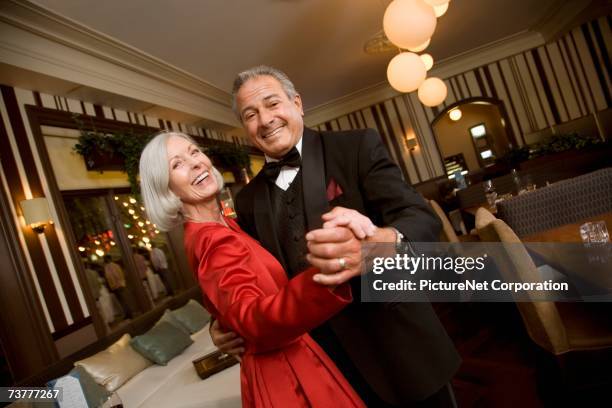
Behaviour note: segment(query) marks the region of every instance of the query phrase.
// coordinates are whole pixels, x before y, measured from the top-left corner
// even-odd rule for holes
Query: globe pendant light
[[[388,39],[394,44],[400,48],[407,49],[418,47],[427,41],[434,33],[437,21],[433,8],[422,0],[393,0],[386,9],[383,19],[383,29]]]
[[[387,69],[387,78],[392,87],[398,91],[406,93],[414,91],[422,84],[426,77],[426,67],[421,58],[416,54],[408,52],[402,52],[394,57],[390,62]]]
[[[446,99],[447,93],[447,88],[445,83],[441,79],[434,77],[430,77],[425,80],[418,88],[418,97],[421,102],[425,105],[431,107],[436,106],[440,104]]]
[[[433,57],[429,54],[425,53],[426,54],[421,54],[420,57],[424,64],[427,71],[428,71],[433,67],[434,61]]]

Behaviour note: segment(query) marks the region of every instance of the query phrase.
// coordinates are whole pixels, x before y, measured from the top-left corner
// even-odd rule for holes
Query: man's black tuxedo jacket
[[[372,129],[341,132],[319,132],[304,128],[302,147],[302,178],[307,230],[322,227],[321,215],[337,205],[354,209],[367,216],[378,226],[394,226],[409,240],[415,242],[437,241],[440,229],[439,221],[419,194],[402,179],[400,170],[390,159],[378,133]],[[396,404],[423,399],[437,391],[449,381],[458,367],[460,360],[451,342],[429,303],[359,303],[359,278],[355,278],[352,283],[355,301],[330,320],[330,324],[345,349],[363,376],[381,398]],[[285,262],[276,237],[276,231],[272,216],[268,189],[272,186],[261,172],[237,196],[236,203],[240,226],[255,238],[285,266]],[[326,189],[333,178],[343,192],[328,203]]]

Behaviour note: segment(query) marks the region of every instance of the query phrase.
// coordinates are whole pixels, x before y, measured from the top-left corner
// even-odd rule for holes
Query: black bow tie
[[[278,161],[268,162],[263,166],[262,170],[266,176],[270,181],[275,182],[279,175],[281,170],[283,166],[294,167],[300,167],[301,163],[301,158],[300,154],[294,146],[283,158]]]

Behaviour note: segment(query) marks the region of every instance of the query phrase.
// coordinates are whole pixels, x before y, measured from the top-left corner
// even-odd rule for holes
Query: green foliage
[[[139,194],[138,176],[138,172],[140,156],[142,151],[152,136],[152,134],[135,133],[132,129],[124,132],[110,133],[105,133],[94,130],[86,130],[83,123],[77,115],[73,118],[79,126],[81,135],[79,136],[78,143],[74,146],[74,150],[86,159],[95,153],[112,156],[116,155],[122,160],[122,169],[127,175],[133,194]]]
[[[574,149],[578,150],[603,143],[602,139],[589,137],[582,137],[576,133],[570,133],[572,134],[553,135],[541,142],[534,144],[533,147],[534,153],[540,156],[548,154],[556,153]]]
[[[250,171],[250,158],[247,151],[244,147],[238,145],[227,143],[222,144],[218,144],[210,146],[206,149],[206,154],[210,157],[214,164],[226,170],[246,168],[249,173]]]
[[[514,165],[527,160],[551,154],[559,153],[564,151],[573,150],[578,150],[605,143],[600,138],[583,137],[575,133],[570,134],[553,135],[540,142],[519,148],[515,148],[509,151],[501,160],[509,164]]]

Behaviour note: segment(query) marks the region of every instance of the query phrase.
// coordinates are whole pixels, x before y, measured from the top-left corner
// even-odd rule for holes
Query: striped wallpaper
[[[37,234],[23,226],[20,204],[21,200],[42,196],[51,197],[48,182],[35,146],[34,137],[28,121],[25,106],[30,105],[106,118],[128,123],[134,123],[162,129],[177,130],[201,137],[241,144],[249,144],[247,140],[209,129],[152,117],[143,114],[32,91],[0,85],[1,92],[0,105],[0,150],[2,154],[0,162],[0,175],[3,193],[10,198],[12,215],[19,234],[19,242],[29,269],[28,274],[38,296],[39,303],[47,322],[50,333],[69,333],[71,328],[83,323],[91,315],[77,277],[76,267],[72,264],[67,241],[64,236],[65,226],[59,224],[56,206],[51,199],[48,200],[52,217],[55,221],[53,228],[46,228],[44,234]]]
[[[410,182],[417,183],[443,175],[443,168],[431,125],[435,118],[448,107],[464,99],[483,97],[501,100],[510,122],[507,126],[510,138],[514,137],[519,146],[525,144],[525,135],[612,107],[610,50],[612,46],[612,20],[609,15],[582,25],[555,41],[534,49],[444,79],[448,89],[448,96],[442,105],[432,108],[426,107],[419,102],[416,93],[404,94],[331,120],[315,127],[321,130],[345,130],[366,127],[378,129],[390,152]],[[404,144],[405,136],[417,138],[419,146],[413,151],[408,151]]]

